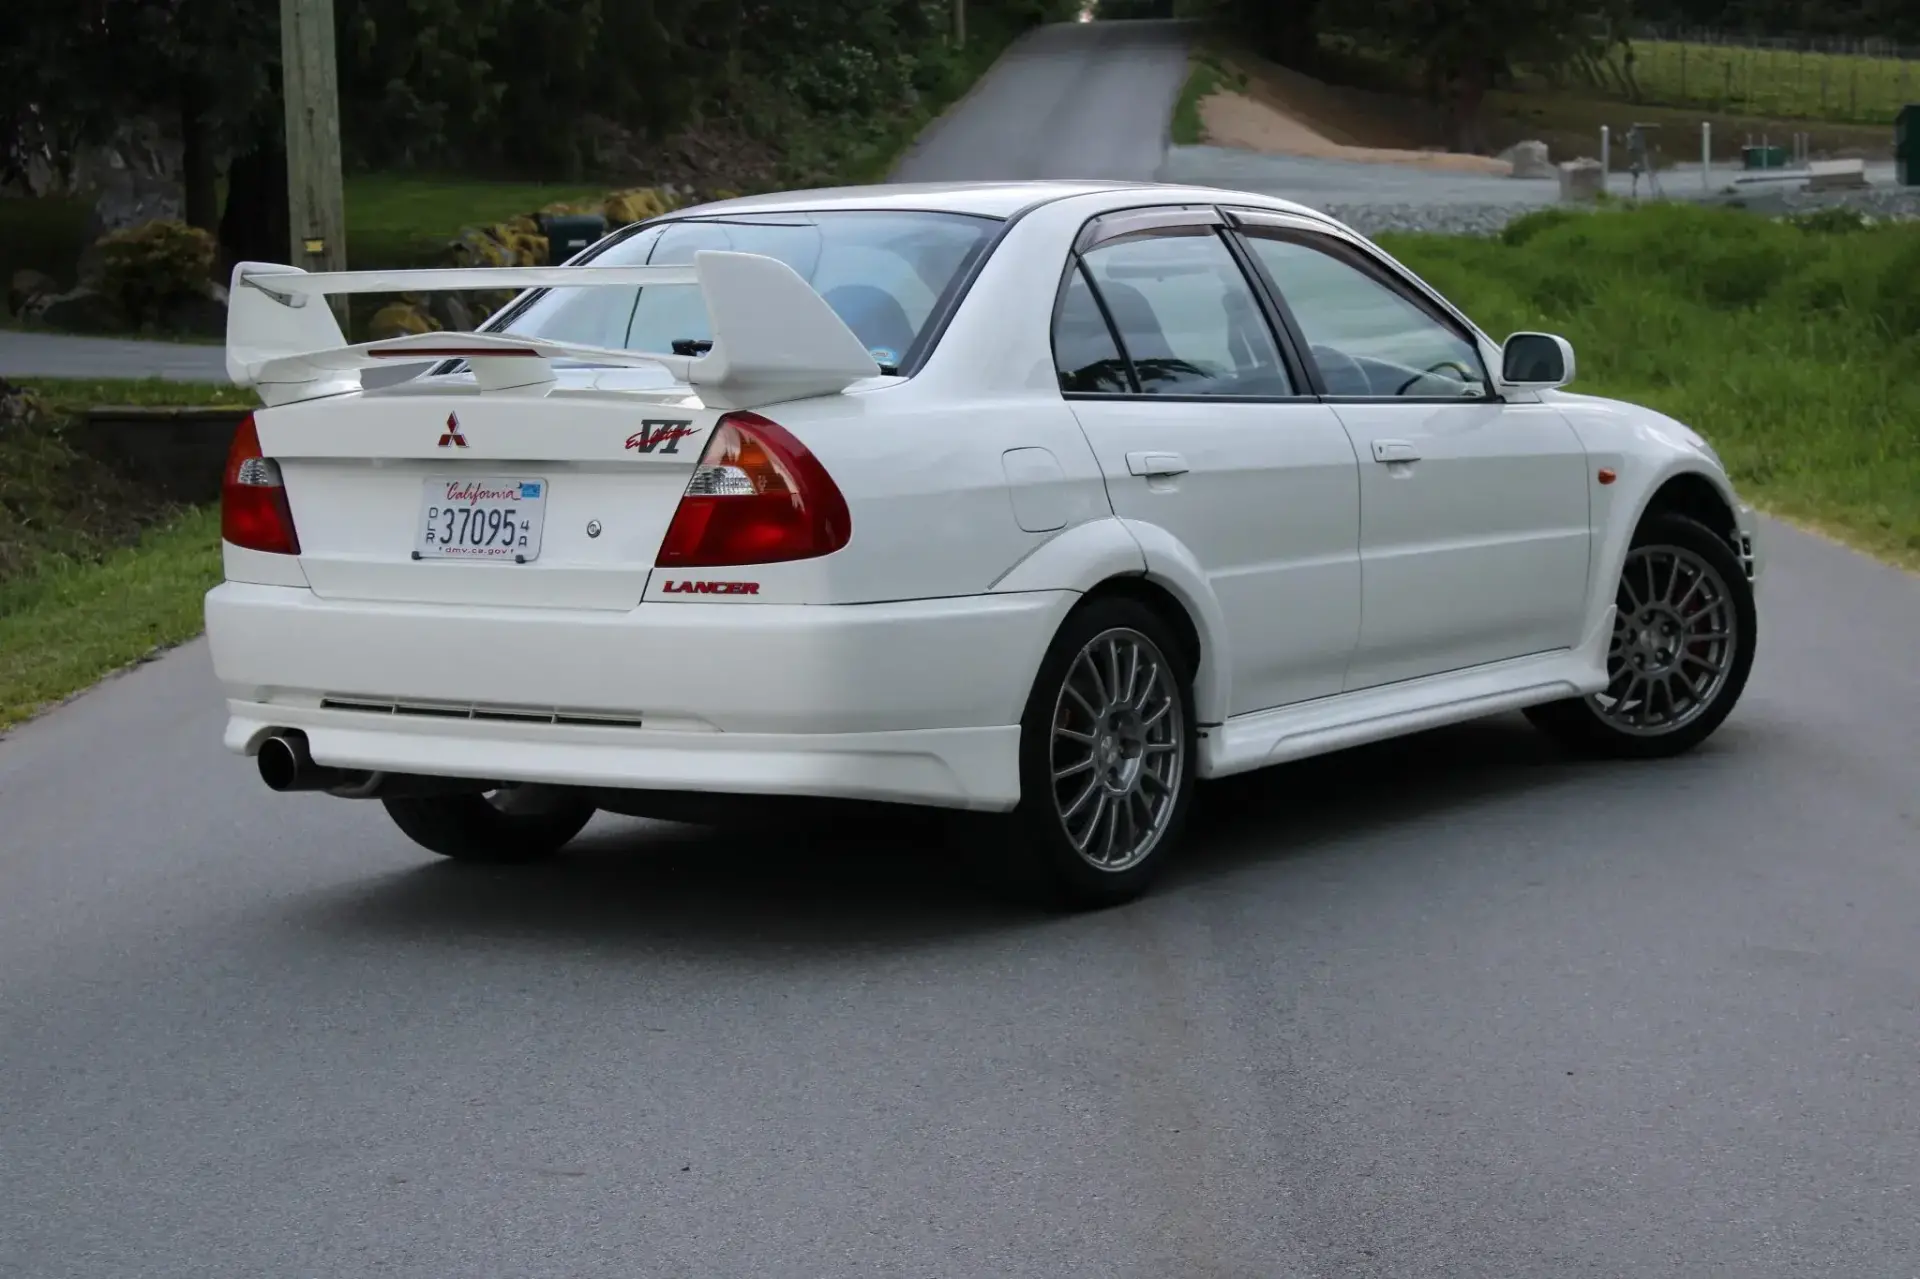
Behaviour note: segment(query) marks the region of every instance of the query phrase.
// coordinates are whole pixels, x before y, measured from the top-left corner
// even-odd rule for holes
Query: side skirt
[[[1216,778],[1552,701],[1597,693],[1606,687],[1606,662],[1615,612],[1610,606],[1580,646],[1382,686],[1235,717],[1204,732],[1199,744],[1199,777]]]

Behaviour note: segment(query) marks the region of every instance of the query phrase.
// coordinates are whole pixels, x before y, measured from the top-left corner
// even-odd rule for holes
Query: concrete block
[[[1598,161],[1587,157],[1560,163],[1557,167],[1560,189],[1560,198],[1564,201],[1593,201],[1604,191],[1604,173]]]
[[[1826,161],[1814,161],[1808,165],[1808,179],[1804,189],[1810,191],[1857,189],[1869,187],[1865,171],[1865,161],[1858,158]]]
[[[1540,141],[1522,141],[1502,152],[1498,158],[1506,161],[1511,165],[1511,177],[1531,179],[1556,177],[1558,172],[1550,161],[1548,144]]]

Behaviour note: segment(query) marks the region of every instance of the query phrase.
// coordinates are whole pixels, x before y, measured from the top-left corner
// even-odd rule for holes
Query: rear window
[[[1000,220],[969,215],[922,212],[832,211],[682,220],[649,228],[593,256],[594,266],[690,265],[697,250],[720,249],[763,254],[786,262],[811,285],[858,336],[884,371],[893,372],[911,356],[934,314],[990,240]],[[711,340],[708,317],[696,287],[656,285],[630,289],[554,289],[542,294],[504,328],[506,332],[616,349],[671,353],[675,343]]]

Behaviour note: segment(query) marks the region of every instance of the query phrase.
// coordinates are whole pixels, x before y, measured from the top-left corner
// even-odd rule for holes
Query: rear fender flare
[[[1068,590],[1085,593],[1111,577],[1146,573],[1147,565],[1141,548],[1120,519],[1105,517],[1075,525],[1049,538],[1008,569],[989,589],[994,593]]]
[[[1223,722],[1229,697],[1229,644],[1224,614],[1195,556],[1184,544],[1158,525],[1108,517],[1080,524],[1058,534],[1020,560],[990,588],[993,592],[1070,590],[1083,595],[1116,578],[1144,578],[1168,592],[1187,613],[1200,639],[1201,659],[1194,680],[1195,712],[1201,725]]]
[[[1230,698],[1231,644],[1224,612],[1196,556],[1179,539],[1159,525],[1123,519],[1122,524],[1137,543],[1146,562],[1146,578],[1168,592],[1187,612],[1200,639],[1201,655],[1193,686],[1195,716],[1200,726],[1224,723]]]

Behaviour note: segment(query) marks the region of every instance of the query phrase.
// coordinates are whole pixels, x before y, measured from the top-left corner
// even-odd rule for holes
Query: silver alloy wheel
[[[1616,598],[1616,613],[1608,660],[1609,687],[1589,700],[1599,717],[1616,730],[1634,736],[1663,736],[1684,728],[1707,710],[1725,685],[1740,643],[1738,613],[1724,577],[1712,564],[1695,552],[1671,544],[1634,547],[1626,560]]]
[[[1149,637],[1129,628],[1112,628],[1092,638],[1070,662],[1053,710],[1049,760],[1056,811],[1066,836],[1081,858],[1097,870],[1118,873],[1137,866],[1153,852],[1172,820],[1186,762],[1184,710],[1172,665]]]

